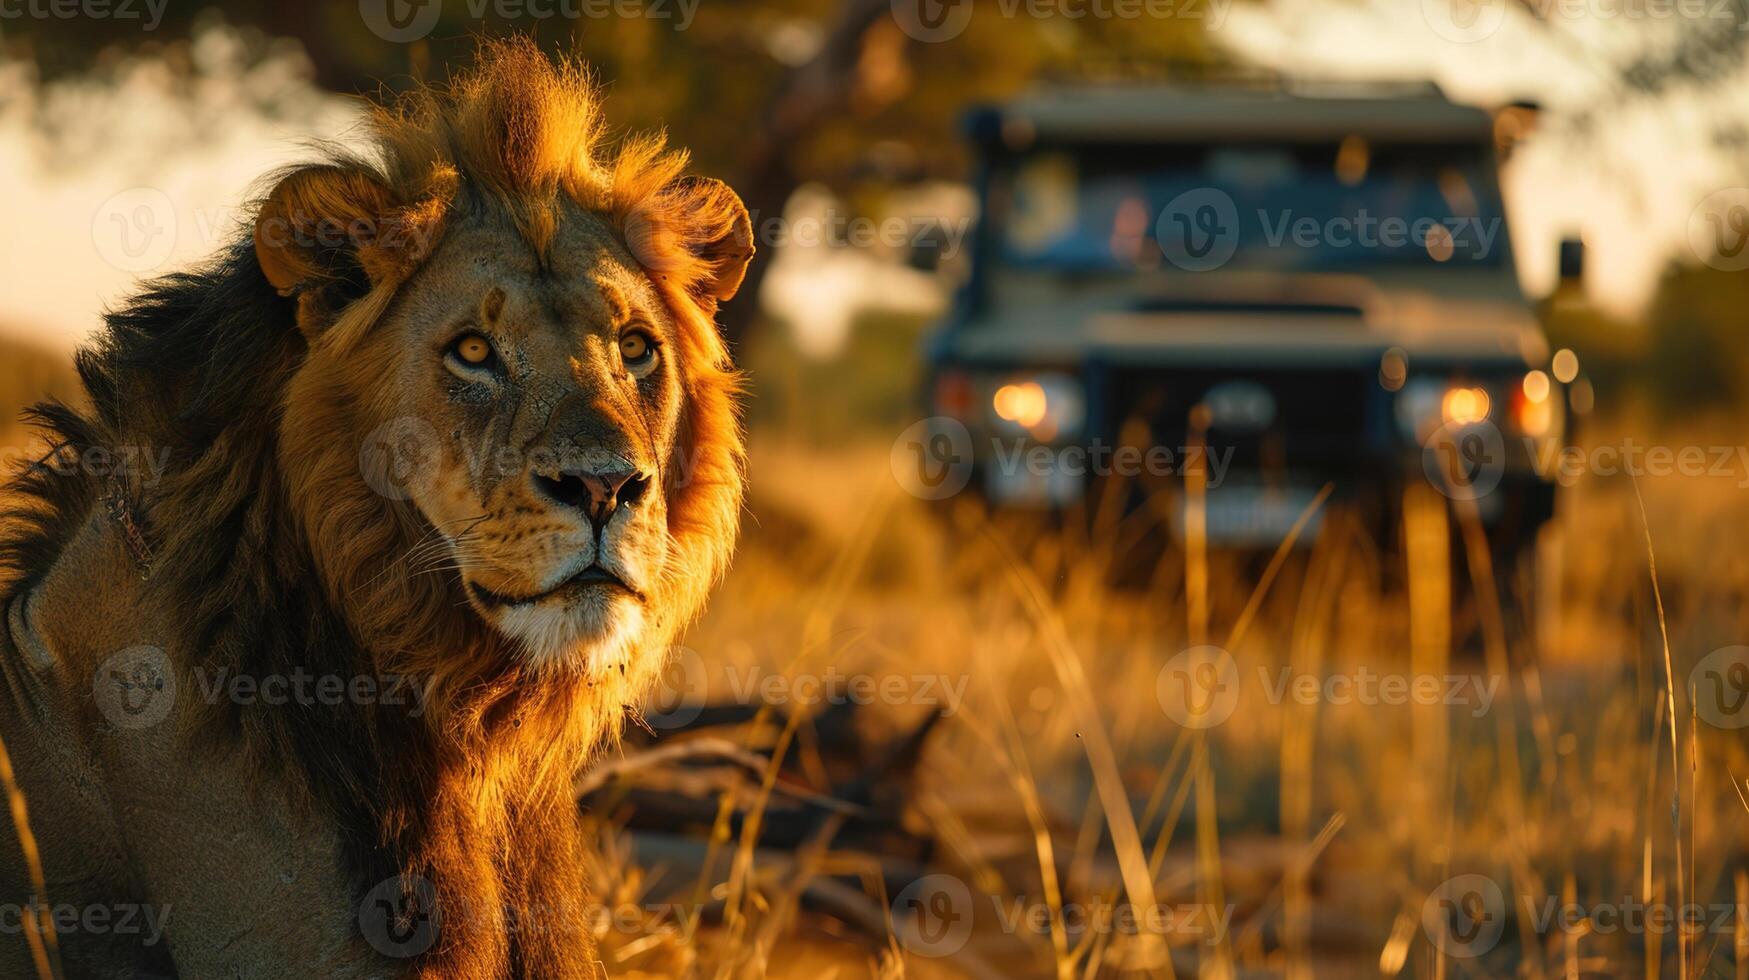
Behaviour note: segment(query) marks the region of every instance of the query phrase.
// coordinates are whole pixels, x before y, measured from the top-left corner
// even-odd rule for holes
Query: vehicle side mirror
[[[1583,280],[1586,247],[1582,240],[1575,238],[1568,238],[1561,241],[1559,248],[1558,271],[1560,285],[1577,285]]]
[[[1509,160],[1520,144],[1535,133],[1542,113],[1541,107],[1537,102],[1520,100],[1498,109],[1494,117],[1494,135],[1496,147],[1502,162]]]
[[[920,272],[933,273],[940,271],[948,241],[945,227],[939,222],[931,222],[928,226],[920,230],[912,241],[905,261],[908,266]]]

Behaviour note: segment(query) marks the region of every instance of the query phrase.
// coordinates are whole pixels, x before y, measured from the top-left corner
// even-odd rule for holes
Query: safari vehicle
[[[1272,547],[1328,482],[1336,503],[1354,504],[1388,546],[1399,533],[1398,507],[1409,481],[1429,481],[1452,497],[1473,500],[1499,551],[1512,555],[1553,512],[1553,485],[1536,471],[1537,451],[1564,438],[1564,386],[1551,376],[1549,346],[1517,279],[1497,178],[1494,117],[1450,102],[1431,88],[1322,92],[1274,89],[1093,89],[1060,91],[969,114],[980,211],[966,278],[948,318],[926,341],[926,402],[936,443],[970,449],[969,487],[997,509],[1065,512],[1088,503],[1106,480],[1123,478],[1130,509],[1162,490],[1176,493],[1181,524],[1185,468],[1204,474],[1207,536],[1216,545]]]

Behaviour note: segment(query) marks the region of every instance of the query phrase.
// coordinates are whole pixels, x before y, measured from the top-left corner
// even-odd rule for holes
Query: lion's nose
[[[534,480],[536,487],[545,495],[560,505],[582,510],[597,528],[605,523],[620,505],[635,503],[645,491],[648,481],[633,470],[600,470],[564,469],[555,478],[536,473]]]

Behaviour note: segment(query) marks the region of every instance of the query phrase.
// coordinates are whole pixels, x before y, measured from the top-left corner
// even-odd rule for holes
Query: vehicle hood
[[[1482,276],[1453,269],[1385,276],[1351,276],[1236,272],[1179,274],[1139,289],[1134,282],[1081,285],[1071,289],[1045,281],[1005,290],[1004,300],[944,338],[953,357],[970,361],[1075,363],[1092,357],[1132,364],[1360,365],[1374,363],[1385,350],[1400,346],[1412,362],[1535,364],[1549,354],[1542,330],[1513,283],[1496,274]]]

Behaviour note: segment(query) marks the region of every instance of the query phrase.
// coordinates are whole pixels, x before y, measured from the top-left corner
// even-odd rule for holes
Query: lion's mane
[[[687,158],[650,136],[605,148],[599,94],[578,65],[550,62],[528,41],[486,42],[476,67],[443,88],[424,88],[371,112],[365,151],[332,150],[322,166],[355,176],[382,196],[383,234],[359,247],[352,261],[309,271],[314,287],[286,297],[271,286],[253,242],[238,242],[201,270],[163,276],[106,318],[106,331],[76,359],[90,408],[47,403],[33,411],[56,450],[13,482],[0,550],[6,600],[30,589],[115,487],[64,461],[128,446],[171,460],[160,481],[125,472],[118,485],[144,523],[154,552],[146,594],[186,624],[172,661],[185,670],[263,676],[294,673],[404,676],[423,686],[425,714],[374,707],[191,705],[183,723],[201,745],[252,754],[266,772],[288,774],[293,802],[331,814],[344,829],[350,864],[361,884],[415,874],[476,903],[474,927],[449,928],[435,957],[487,976],[513,959],[500,910],[575,907],[581,859],[569,782],[595,748],[617,736],[624,716],[730,560],[742,497],[743,442],[737,412],[737,376],[714,325],[715,299],[700,286],[721,270],[683,243],[723,238],[746,216],[737,202],[700,197],[683,174]],[[381,365],[353,364],[350,377],[299,369],[339,364],[369,333],[447,225],[488,207],[509,213],[526,241],[542,254],[568,206],[605,217],[648,272],[678,327],[686,400],[678,450],[663,472],[672,545],[654,631],[631,669],[603,677],[519,667],[508,646],[463,609],[450,579],[411,575],[402,558],[430,530],[409,505],[372,492],[359,473],[358,393]],[[527,975],[569,976],[562,952],[526,938],[513,956]],[[324,202],[295,200],[284,218],[324,213]],[[326,322],[319,332],[298,329],[315,318]]]

